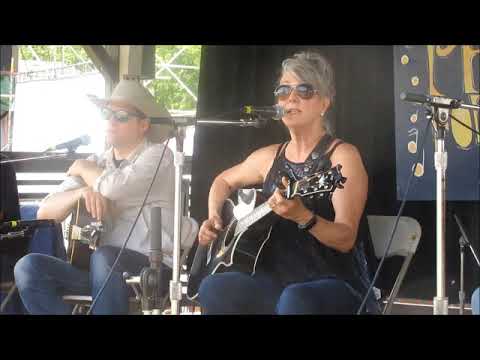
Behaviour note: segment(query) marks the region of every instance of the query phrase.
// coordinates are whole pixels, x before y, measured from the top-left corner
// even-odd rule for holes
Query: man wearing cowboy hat
[[[121,80],[109,99],[94,99],[95,104],[100,107],[104,118],[108,123],[106,129],[106,139],[111,148],[99,155],[93,155],[85,160],[76,160],[67,171],[67,178],[56,192],[49,195],[42,201],[37,215],[37,219],[54,219],[60,222],[66,218],[79,199],[84,199],[86,208],[92,217],[103,222],[106,232],[102,234],[100,247],[90,257],[90,272],[81,270],[60,259],[40,254],[29,254],[18,261],[15,267],[15,279],[22,301],[30,314],[69,314],[73,308],[62,300],[62,296],[68,294],[96,296],[104,282],[119,251],[137,215],[163,152],[163,159],[149,196],[132,234],[112,276],[93,309],[93,314],[127,314],[129,290],[122,276],[123,272],[138,275],[143,267],[149,266],[148,255],[149,245],[150,211],[153,206],[162,207],[162,236],[164,264],[172,268],[174,193],[174,178],[173,153],[163,144],[151,142],[148,138],[152,131],[157,131],[156,138],[166,139],[171,129],[168,125],[151,129],[150,118],[169,117],[167,110],[156,102],[149,92],[135,80]],[[168,268],[164,273],[164,283],[168,284],[171,272]],[[182,233],[188,233],[188,223],[183,222]]]

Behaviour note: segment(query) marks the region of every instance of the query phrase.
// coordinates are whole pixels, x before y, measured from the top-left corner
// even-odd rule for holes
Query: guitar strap
[[[318,172],[322,170],[326,170],[330,168],[331,168],[332,164],[330,158],[333,153],[337,147],[343,143],[343,141],[342,140],[338,141],[326,154],[326,151],[331,144],[335,139],[328,135],[326,135],[330,138],[323,144],[319,144],[319,149],[318,153],[322,154],[314,170],[314,172]],[[312,153],[312,159],[313,157],[313,151]],[[320,145],[324,145],[320,147]]]
[[[74,224],[70,223],[69,240],[70,253],[69,256],[69,261],[71,264],[73,260],[75,255],[75,246],[73,245],[73,241],[76,241],[72,239],[73,226],[75,226],[78,224],[79,220],[80,206],[80,201],[82,200],[78,200],[77,203],[75,214],[74,213],[75,217]],[[72,218],[71,223],[73,220]]]

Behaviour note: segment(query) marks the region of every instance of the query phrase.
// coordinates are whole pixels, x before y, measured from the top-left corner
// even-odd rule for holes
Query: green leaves
[[[157,45],[155,50],[156,62],[156,78],[148,83],[147,88],[150,90],[158,102],[162,102],[168,110],[195,110],[197,102],[200,63],[201,57],[201,45]],[[81,45],[61,46],[63,45],[27,45],[19,47],[20,55],[20,60],[38,60],[53,63],[54,61],[58,64],[63,62],[65,66],[77,64],[89,60],[88,56]]]
[[[201,49],[201,45],[156,45],[156,79],[151,82],[148,86],[153,93],[157,101],[163,103],[167,109],[176,110],[195,110],[197,101],[196,98],[198,94],[199,69],[200,65]],[[185,65],[186,68],[180,67]],[[167,65],[174,65],[169,67]]]

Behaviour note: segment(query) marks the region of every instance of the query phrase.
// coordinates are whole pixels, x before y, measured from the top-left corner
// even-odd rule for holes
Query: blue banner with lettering
[[[461,99],[466,104],[479,104],[480,49],[478,45],[469,45],[411,46],[394,46],[395,113],[396,145],[396,165],[397,197],[400,201],[404,197],[408,179],[418,154],[420,158],[408,195],[408,200],[436,200],[436,175],[434,163],[434,154],[435,148],[433,127],[430,128],[423,151],[419,154],[427,123],[424,107],[400,100],[400,93],[405,92]],[[448,120],[445,146],[448,153],[447,170],[447,200],[456,201],[471,201],[480,200],[480,137],[452,119]],[[477,131],[480,131],[479,114],[478,110],[462,109],[454,109],[450,113],[459,120]]]

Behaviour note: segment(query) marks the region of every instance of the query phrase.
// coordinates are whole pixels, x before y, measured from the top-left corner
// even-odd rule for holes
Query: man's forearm
[[[92,187],[96,180],[102,173],[104,169],[101,168],[96,166],[92,166],[84,169],[81,174],[82,178],[86,184],[90,187]]]
[[[63,221],[67,217],[71,210],[78,200],[82,197],[82,193],[87,187],[77,189],[53,194],[43,202],[42,202],[39,209],[37,213],[37,219],[53,219],[59,222]]]

